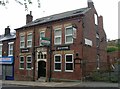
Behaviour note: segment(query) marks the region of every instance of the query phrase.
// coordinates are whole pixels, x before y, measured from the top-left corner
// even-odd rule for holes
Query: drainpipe
[[[35,64],[36,60],[35,53],[35,28],[34,26],[33,38],[33,42],[32,53],[33,65],[33,69],[32,67],[33,71],[33,81],[35,81]]]
[[[50,57],[49,61],[50,65],[49,68],[50,66],[49,78],[49,82],[51,82],[51,77],[52,73],[51,75],[52,71],[52,68],[51,70],[52,63],[51,65],[52,61],[52,26],[51,26],[49,27],[48,27],[50,31],[50,42],[49,49]]]

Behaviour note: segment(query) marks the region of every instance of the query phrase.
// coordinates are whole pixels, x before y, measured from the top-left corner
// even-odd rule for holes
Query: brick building
[[[15,48],[15,43],[16,37],[15,33],[10,33],[10,28],[9,27],[5,28],[5,34],[3,35],[1,35],[0,42],[0,66],[3,66],[1,67],[0,68],[2,68],[1,71],[2,79],[5,80],[14,80],[14,62]]]
[[[88,0],[88,7],[75,10],[62,13],[49,16],[37,19],[33,21],[32,22],[33,17],[31,11],[30,14],[26,15],[26,25],[22,27],[15,29],[16,31],[16,44],[15,65],[15,80],[37,80],[43,77],[44,77],[46,81],[57,80],[80,80],[84,78],[90,74],[93,70],[98,69],[104,69],[103,66],[106,63],[107,59],[107,54],[105,50],[107,45],[106,44],[106,35],[103,28],[103,20],[102,16],[98,16],[96,9],[95,11],[94,3],[90,0],[91,1]]]

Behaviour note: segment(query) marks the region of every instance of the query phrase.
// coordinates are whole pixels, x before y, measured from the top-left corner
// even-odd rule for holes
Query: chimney
[[[88,5],[89,8],[93,8],[94,6],[94,4],[92,0],[89,0],[87,1]]]
[[[99,27],[103,29],[103,16],[99,16],[98,19],[98,21]]]
[[[31,23],[33,19],[32,12],[31,10],[29,15],[28,13],[26,16],[26,24],[30,23],[30,21]]]
[[[11,34],[10,33],[10,29],[8,25],[6,29],[5,27],[5,32],[4,36],[10,36]]]

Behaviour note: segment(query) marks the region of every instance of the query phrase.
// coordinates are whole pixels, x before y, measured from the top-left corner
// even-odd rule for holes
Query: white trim
[[[62,55],[60,54],[55,54],[54,57],[54,71],[56,71],[61,72],[62,70]],[[55,63],[60,63],[61,65],[61,69],[59,70],[55,69]],[[60,56],[60,62],[55,62],[55,58],[56,56]]]
[[[31,70],[32,68],[32,57],[33,56],[29,55],[27,56],[26,57],[26,70]],[[31,68],[28,68],[27,64],[30,63],[31,63]],[[27,58],[30,57],[31,57],[31,61],[29,62]]]
[[[65,72],[73,72],[74,69],[74,65],[73,54],[65,54]],[[66,63],[72,63],[73,65],[73,70],[66,70]],[[72,62],[66,62],[66,56],[67,56],[70,55],[72,56]]]
[[[73,42],[73,32],[72,30],[72,34],[70,34],[66,35],[66,29],[69,28],[73,28],[72,25],[70,26],[65,27],[65,44],[72,44]],[[66,42],[66,37],[68,36],[72,36],[72,41],[70,42]]]
[[[20,64],[23,63],[23,65],[25,61],[24,60],[24,56],[20,56],[19,59],[19,68],[20,70],[24,70],[24,68],[20,68]],[[20,61],[20,58],[23,57],[23,62]]]
[[[20,35],[20,48],[25,48],[25,35],[21,34],[23,35]],[[21,37],[24,37],[24,40],[21,40]],[[21,46],[21,43],[24,43],[24,46]]]
[[[14,44],[13,46],[14,42],[9,42],[8,45],[9,43],[8,55],[9,56],[13,56],[13,52],[11,55],[10,52],[11,51],[13,51],[14,47]],[[11,50],[10,48],[11,44],[13,47]]]
[[[61,28],[56,28],[54,31],[54,44],[57,45],[61,44],[62,42],[62,32]],[[60,35],[56,36],[55,35],[55,31],[61,31]],[[60,37],[60,42],[58,43],[55,42],[55,39]]]
[[[27,36],[27,47],[32,47],[32,38],[28,40],[28,36],[32,36],[33,38],[33,34],[32,33],[28,33]],[[28,42],[31,42],[31,45],[28,45]]]
[[[14,42],[10,42],[7,44],[14,44]]]

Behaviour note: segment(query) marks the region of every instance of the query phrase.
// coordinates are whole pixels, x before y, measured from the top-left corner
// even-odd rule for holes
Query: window
[[[31,56],[27,56],[26,61],[27,65],[26,66],[27,69],[31,69],[32,67],[32,57]]]
[[[14,42],[7,43],[9,44],[9,56],[13,56],[13,46]]]
[[[85,39],[85,45],[92,46],[93,45],[92,40],[90,40],[86,38]]]
[[[20,37],[20,48],[24,48],[25,46],[25,37],[26,36],[22,35]]]
[[[61,62],[62,56],[58,54],[57,53],[54,57],[54,71],[61,71]]]
[[[2,57],[2,44],[0,44],[0,57]]]
[[[57,28],[59,29],[55,29],[54,34],[54,43],[55,45],[60,44],[61,44],[61,28]]]
[[[73,54],[66,54],[65,57],[65,71],[72,72],[73,72]]]
[[[95,24],[98,25],[98,21],[97,14],[94,14]]]
[[[42,37],[45,37],[45,32],[43,31],[41,32],[40,33],[40,46],[44,46],[41,44]]]
[[[20,62],[19,67],[20,69],[24,69],[24,58],[25,57],[21,56],[20,57],[19,64]]]
[[[27,47],[32,47],[32,33],[29,33],[27,36]]]
[[[47,57],[46,52],[38,52],[38,59],[46,59]]]
[[[71,43],[73,43],[73,27],[71,26],[67,27],[66,26],[65,33],[65,42],[66,44]]]

